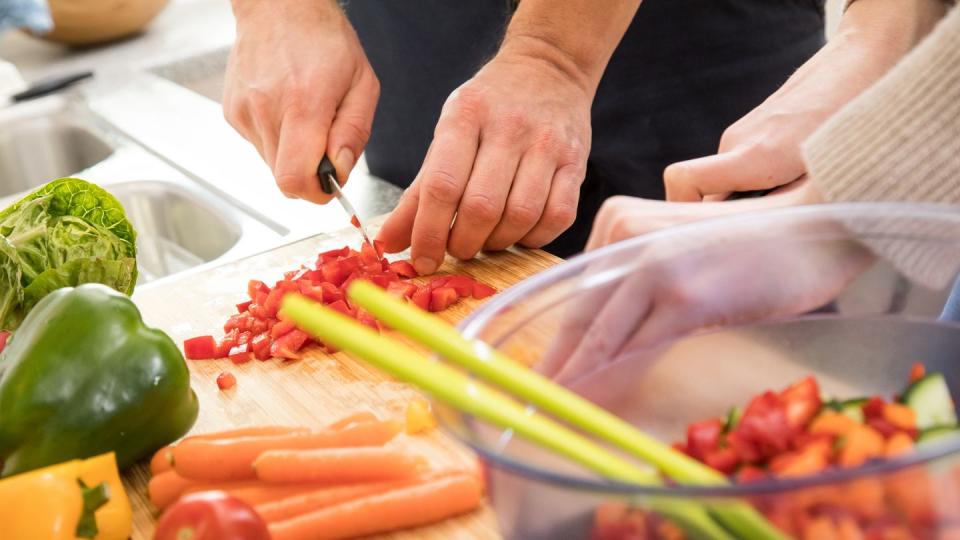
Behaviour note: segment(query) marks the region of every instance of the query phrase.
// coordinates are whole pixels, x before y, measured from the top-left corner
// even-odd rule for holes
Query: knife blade
[[[337,180],[337,175],[335,167],[325,154],[318,167],[317,174],[320,180],[320,187],[326,194],[333,194],[350,218],[351,222],[360,232],[365,242],[372,247],[377,254],[378,258],[381,258],[373,243],[370,238],[364,225],[355,209],[341,189]]]

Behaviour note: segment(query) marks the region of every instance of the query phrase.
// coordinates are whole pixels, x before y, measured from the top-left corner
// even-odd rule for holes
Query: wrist
[[[252,24],[257,24],[262,21],[262,17],[274,14],[282,15],[284,19],[297,20],[308,12],[314,17],[319,16],[332,20],[344,16],[337,0],[229,0],[238,26],[248,22]]]
[[[558,76],[572,83],[592,98],[595,93],[603,70],[594,70],[589,61],[580,58],[554,43],[550,39],[534,34],[508,32],[495,58],[501,60],[509,62],[532,62],[552,71]]]

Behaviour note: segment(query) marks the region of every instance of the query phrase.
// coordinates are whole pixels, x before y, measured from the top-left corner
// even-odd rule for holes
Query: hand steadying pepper
[[[137,308],[129,298],[100,284],[91,284],[58,290],[41,300],[23,322],[0,356],[0,459],[3,463],[0,476],[7,476],[72,459],[88,457],[114,451],[120,468],[125,468],[164,445],[182,436],[193,424],[198,414],[198,400],[189,385],[189,376],[183,357],[174,342],[161,331],[145,327]]]

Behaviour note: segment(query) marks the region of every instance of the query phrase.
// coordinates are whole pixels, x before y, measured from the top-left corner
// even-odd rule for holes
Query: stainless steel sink
[[[51,179],[69,175],[102,161],[113,153],[113,148],[104,140],[83,124],[68,106],[67,102],[60,100],[43,100],[14,108],[0,123],[0,196],[16,193],[34,188]]]
[[[109,189],[123,205],[130,220],[138,232],[138,259],[142,283],[183,271],[217,259],[236,246],[241,237],[242,229],[239,223],[183,187],[160,181],[139,181],[110,185]]]

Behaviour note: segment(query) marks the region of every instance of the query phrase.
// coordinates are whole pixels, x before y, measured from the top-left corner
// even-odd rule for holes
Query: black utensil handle
[[[725,200],[735,200],[753,198],[761,197],[767,195],[775,190],[777,188],[773,188],[769,189],[764,189],[747,191],[739,192],[734,192]]]
[[[16,94],[11,97],[12,102],[21,102],[47,95],[68,87],[78,82],[92,77],[93,73],[89,71],[50,80],[39,83],[22,92]]]
[[[317,169],[317,173],[322,191],[327,194],[333,194],[333,188],[330,184],[332,177],[336,182],[337,174],[335,167],[328,157],[329,156],[324,155]]]

